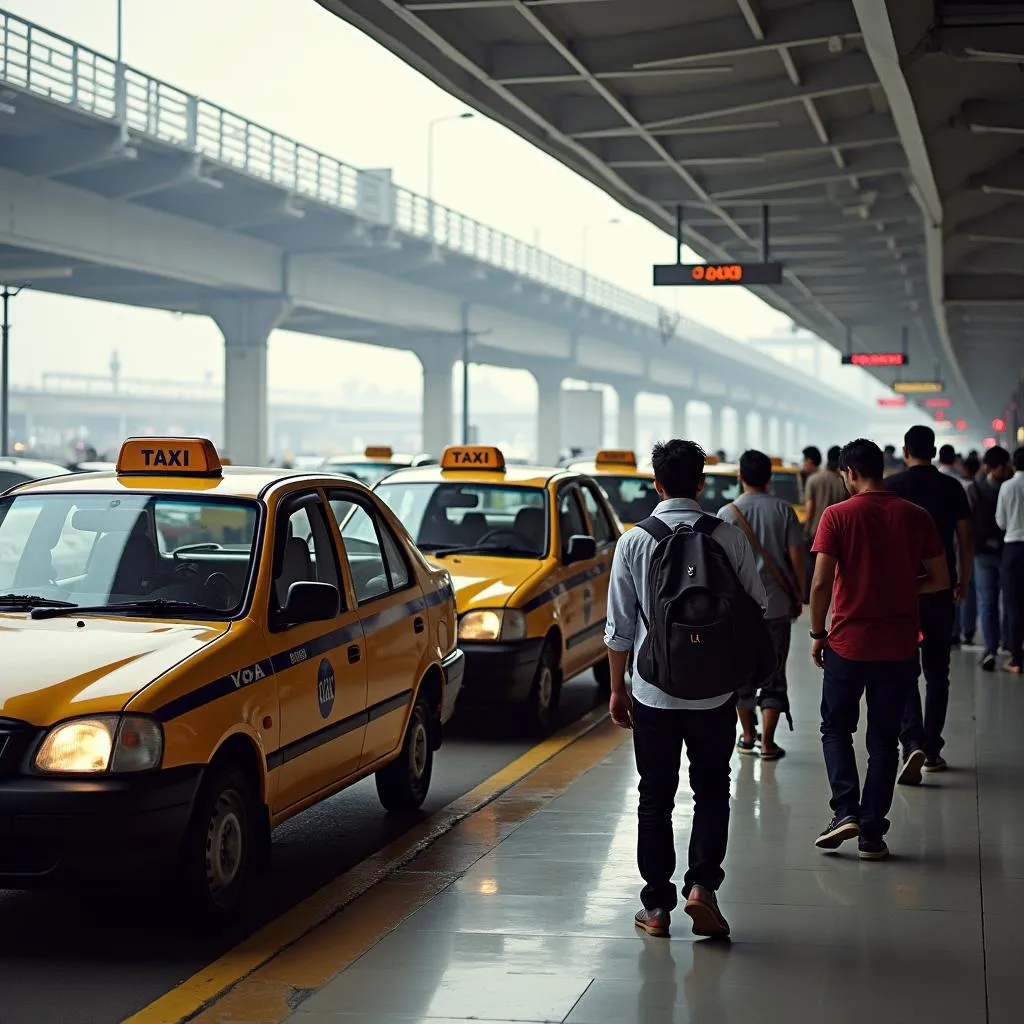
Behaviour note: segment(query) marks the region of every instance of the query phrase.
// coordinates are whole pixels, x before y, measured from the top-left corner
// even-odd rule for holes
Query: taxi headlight
[[[46,736],[35,758],[35,767],[43,772],[77,773],[136,772],[158,767],[162,759],[163,745],[162,729],[156,721],[140,716],[98,716],[65,722],[53,728]]]
[[[515,641],[524,639],[526,635],[526,615],[517,609],[487,609],[465,613],[459,623],[459,639],[466,641]]]

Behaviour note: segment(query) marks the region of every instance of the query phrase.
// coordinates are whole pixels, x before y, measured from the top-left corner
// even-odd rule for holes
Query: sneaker
[[[760,756],[762,761],[768,761],[780,759],[786,755],[786,751],[777,745],[766,751],[762,745]]]
[[[746,740],[741,737],[741,738],[737,740],[736,747],[738,751],[742,754],[752,755],[757,753],[756,748],[757,740]]]
[[[926,758],[922,767],[922,771],[926,773],[942,772],[948,770],[948,763],[939,755],[934,757]]]
[[[670,916],[668,911],[659,908],[649,909],[643,908],[636,913],[634,920],[635,925],[651,936],[660,937],[665,937],[669,936]]]
[[[691,887],[683,911],[691,918],[693,933],[699,937],[716,938],[727,938],[730,933],[730,926],[720,911],[715,894],[696,884]]]
[[[980,664],[982,670],[988,672],[995,672],[997,661],[996,655],[992,653],[986,653],[983,657]]]
[[[915,786],[920,785],[922,768],[926,758],[924,751],[919,748],[909,753],[905,759],[897,780],[898,785]]]
[[[860,836],[860,828],[858,819],[854,816],[850,815],[841,818],[833,817],[829,824],[818,836],[815,841],[815,846],[820,849],[827,850],[836,850],[844,841]]]
[[[859,841],[858,848],[858,852],[860,860],[868,860],[875,861],[887,859],[889,855],[889,849],[884,841],[879,841],[875,842],[862,837]]]

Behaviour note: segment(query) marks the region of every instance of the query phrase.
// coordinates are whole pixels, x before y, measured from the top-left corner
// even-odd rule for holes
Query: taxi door
[[[343,489],[331,489],[327,495],[351,571],[360,620],[366,641],[368,680],[367,710],[369,714],[360,765],[368,765],[398,748],[402,740],[406,721],[428,647],[427,614],[421,588],[388,524],[365,495]]]
[[[311,491],[283,497],[277,511],[274,541],[274,566],[268,619],[272,661],[279,687],[282,744],[276,756],[279,779],[273,811],[279,812],[347,778],[358,771],[365,733],[368,663],[358,614],[342,575],[342,566],[319,492]],[[334,619],[280,629],[274,615],[284,605],[291,584],[301,581],[326,582],[339,588],[340,612]]]
[[[587,667],[595,660],[592,652],[595,640],[599,642],[606,621],[599,598],[601,551],[597,558],[566,564],[569,541],[573,535],[591,535],[583,509],[579,488],[575,480],[559,485],[556,498],[557,524],[554,553],[562,562],[553,574],[553,581],[560,589],[554,600],[563,635],[563,674],[568,677]],[[607,585],[605,581],[604,603],[607,599]]]
[[[598,485],[592,481],[582,480],[579,486],[589,526],[589,533],[596,539],[597,555],[594,565],[595,574],[592,580],[592,595],[593,609],[591,617],[592,622],[599,627],[587,641],[586,650],[593,660],[604,659],[606,652],[603,637],[606,618],[611,569],[616,544],[620,535],[618,527],[608,509],[607,501],[601,493]]]

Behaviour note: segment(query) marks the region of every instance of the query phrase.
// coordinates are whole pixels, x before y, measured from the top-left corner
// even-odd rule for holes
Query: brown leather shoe
[[[683,910],[692,919],[692,931],[696,936],[711,938],[727,938],[730,934],[730,926],[720,911],[715,894],[700,885],[695,884],[691,888]]]
[[[669,936],[670,916],[668,911],[656,908],[652,909],[643,908],[636,913],[634,920],[635,925],[643,930],[648,934],[657,937],[665,937]]]

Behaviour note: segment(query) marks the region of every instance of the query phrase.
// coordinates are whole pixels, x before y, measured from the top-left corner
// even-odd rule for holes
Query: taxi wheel
[[[560,694],[560,683],[557,654],[553,645],[549,641],[543,648],[534,678],[527,705],[528,727],[537,732],[545,732],[550,726],[554,711],[557,706]]]
[[[190,902],[203,917],[212,922],[226,921],[234,914],[243,898],[256,855],[255,842],[259,827],[259,818],[248,779],[242,770],[232,764],[225,764],[214,770],[199,794],[183,849],[182,879]]]
[[[417,810],[426,798],[431,780],[434,751],[432,739],[432,719],[431,710],[426,696],[421,691],[411,714],[400,755],[375,774],[378,796],[385,809],[392,812],[408,812]]]

